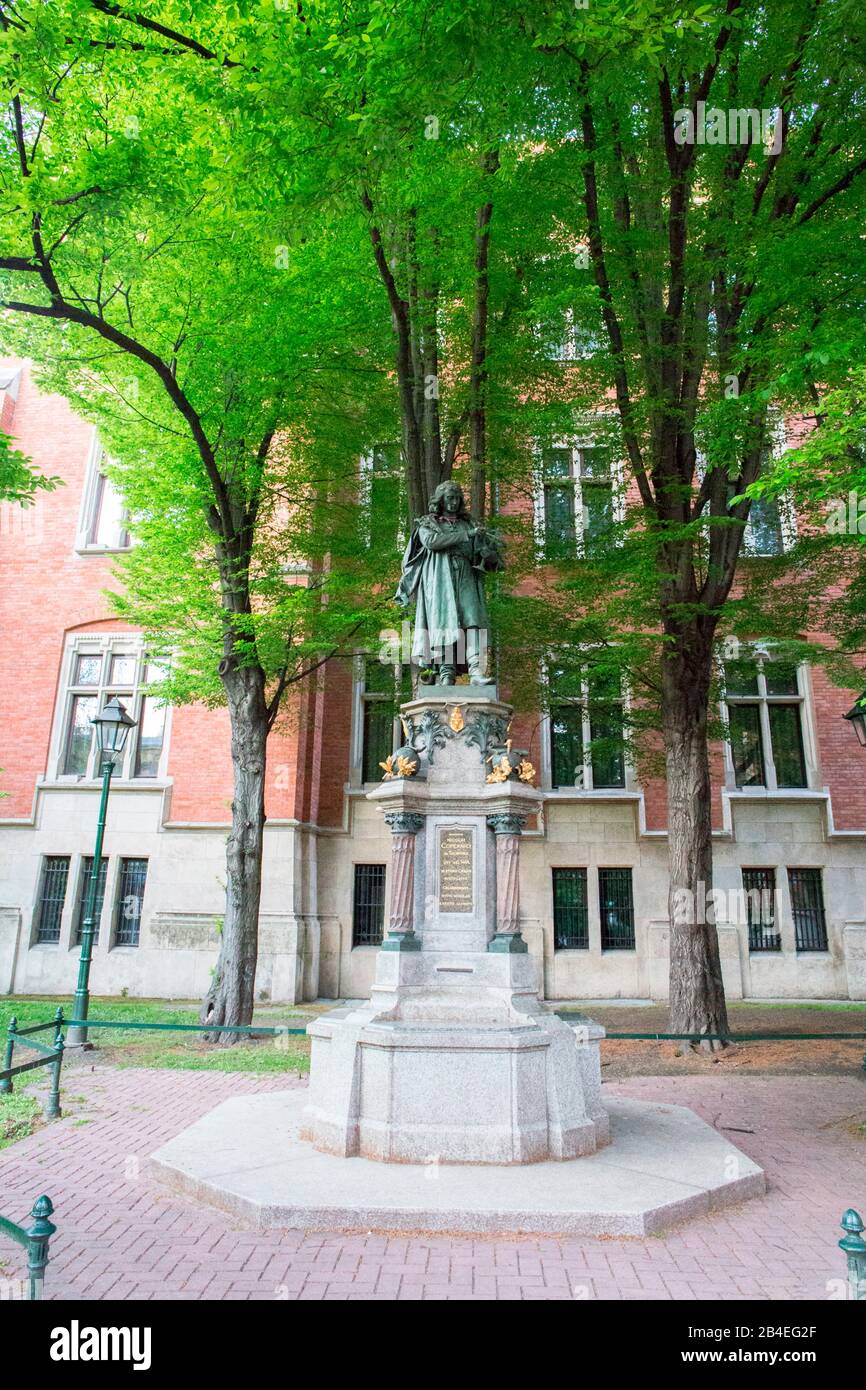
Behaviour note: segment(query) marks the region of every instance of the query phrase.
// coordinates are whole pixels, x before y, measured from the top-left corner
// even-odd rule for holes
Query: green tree
[[[532,44],[550,58],[548,102],[565,115],[574,135],[550,150],[551,173],[563,183],[569,170],[574,192],[565,209],[574,258],[575,309],[600,340],[573,392],[575,406],[588,411],[615,400],[615,426],[637,500],[626,523],[636,534],[577,582],[587,634],[624,639],[633,657],[652,633],[657,661],[632,666],[658,704],[665,760],[670,855],[671,1023],[677,1032],[725,1032],[727,1024],[715,926],[699,921],[682,923],[677,902],[698,900],[713,885],[708,715],[717,638],[749,614],[734,585],[751,503],[748,490],[759,476],[771,442],[773,403],[783,411],[810,411],[816,350],[832,340],[863,361],[861,224],[863,211],[862,68],[847,45],[851,11],[845,4],[726,3],[675,8],[663,18],[657,6],[642,7],[647,33],[628,42],[620,4],[594,4],[587,16],[554,4],[532,19]],[[528,24],[518,10],[514,30],[525,34]]]
[[[50,491],[55,489],[60,481],[54,477],[47,477],[34,471],[29,460],[18,450],[14,448],[11,437],[0,431],[0,501],[15,503],[22,506],[32,505],[40,491]]]
[[[254,1000],[267,738],[288,689],[360,627],[355,596],[366,587],[347,572],[354,552],[339,534],[347,455],[335,449],[335,419],[356,417],[378,376],[369,353],[366,373],[342,370],[340,305],[320,277],[318,298],[306,281],[303,260],[324,254],[320,242],[305,249],[299,206],[250,207],[234,166],[245,114],[235,101],[230,65],[211,63],[143,18],[127,41],[124,17],[106,8],[69,4],[47,11],[37,4],[3,15],[3,77],[10,105],[0,134],[3,292],[9,343],[41,361],[41,380],[97,420],[124,463],[119,480],[133,507],[141,545],[128,561],[123,611],[173,651],[169,695],[225,701],[230,715],[234,792],[227,848],[227,897],[219,960],[202,1015],[215,1026],[250,1022]],[[304,483],[303,459],[325,470],[312,489]],[[293,563],[310,571],[302,585],[288,572]],[[327,547],[343,568],[325,565]]]

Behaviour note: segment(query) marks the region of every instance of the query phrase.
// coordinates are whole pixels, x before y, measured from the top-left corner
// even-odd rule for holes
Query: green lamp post
[[[861,746],[866,746],[866,691],[844,717],[844,718],[852,723]]]
[[[137,724],[117,697],[112,697],[97,716],[91,720],[96,730],[102,780],[93,863],[88,887],[82,926],[78,977],[73,1006],[73,1018],[86,1021],[89,1005],[89,976],[96,923],[96,910],[107,806],[111,779],[117,758],[122,754],[130,731]],[[87,1026],[70,1027],[66,1045],[87,1046]]]

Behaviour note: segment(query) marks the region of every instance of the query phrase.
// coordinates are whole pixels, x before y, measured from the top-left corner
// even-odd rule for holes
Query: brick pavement
[[[47,1190],[55,1204],[58,1233],[53,1242],[45,1294],[54,1299],[530,1299],[827,1299],[828,1281],[844,1278],[844,1259],[836,1247],[839,1217],[848,1205],[866,1212],[866,1141],[852,1134],[850,1124],[866,1115],[866,1088],[861,1077],[781,1077],[705,1076],[636,1078],[611,1084],[607,1093],[687,1104],[767,1170],[767,1196],[649,1238],[388,1236],[251,1230],[228,1216],[169,1192],[140,1172],[142,1158],[216,1104],[233,1095],[306,1084],[278,1077],[94,1067],[67,1072],[68,1110],[67,1116],[0,1154],[0,1212],[20,1222],[37,1194]],[[3,1278],[17,1278],[24,1271],[15,1245],[2,1241]]]

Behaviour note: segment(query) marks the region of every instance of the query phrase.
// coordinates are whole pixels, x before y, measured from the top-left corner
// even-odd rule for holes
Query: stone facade
[[[114,547],[94,541],[87,527],[99,454],[95,432],[59,399],[37,391],[27,363],[0,360],[0,424],[43,472],[61,476],[65,484],[26,511],[0,505],[0,857],[0,991],[71,993],[76,973],[75,923],[84,857],[92,852],[99,788],[94,778],[66,775],[61,766],[71,655],[80,650],[138,650],[141,638],[113,615],[103,592],[113,586]],[[745,922],[719,918],[723,964],[729,997],[866,998],[866,755],[841,717],[857,693],[834,689],[818,671],[808,673],[806,746],[810,788],[791,792],[735,791],[722,749],[714,750],[715,884],[736,894],[744,866],[776,868],[782,951],[750,953]],[[391,865],[392,836],[361,780],[362,709],[352,662],[333,662],[292,698],[269,743],[261,952],[257,985],[260,996],[286,1000],[318,997],[368,998],[379,948],[353,944],[354,865]],[[664,788],[657,780],[630,778],[620,791],[552,790],[544,753],[544,723],[532,716],[515,719],[511,733],[542,771],[543,808],[521,835],[519,896],[520,930],[541,970],[547,999],[664,998],[667,987],[667,889]],[[213,965],[224,896],[224,847],[232,791],[226,713],[179,707],[168,712],[158,776],[116,778],[111,795],[105,847],[108,863],[103,919],[91,975],[93,993],[188,997],[204,992]],[[554,949],[552,870],[561,866],[587,869],[589,949]],[[786,870],[792,866],[822,870],[828,950],[797,952]],[[634,905],[634,950],[602,950],[597,870],[631,868]],[[137,945],[116,945],[114,925],[122,859],[148,860]],[[37,942],[40,889],[46,858],[68,860],[65,895],[54,941]],[[384,922],[390,915],[391,869],[386,867]]]

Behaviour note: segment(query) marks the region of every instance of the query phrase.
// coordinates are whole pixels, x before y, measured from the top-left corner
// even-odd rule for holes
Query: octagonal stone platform
[[[438,1163],[434,1157],[426,1164],[388,1163],[322,1153],[300,1138],[306,1089],[234,1098],[225,1102],[156,1151],[147,1162],[149,1171],[174,1189],[207,1202],[262,1228],[368,1232],[372,1230],[483,1233],[525,1232],[585,1235],[643,1235],[655,1233],[684,1220],[764,1193],[764,1171],[693,1112],[683,1107],[621,1098],[607,1101],[613,1144],[595,1153],[572,1160],[506,1166]]]

